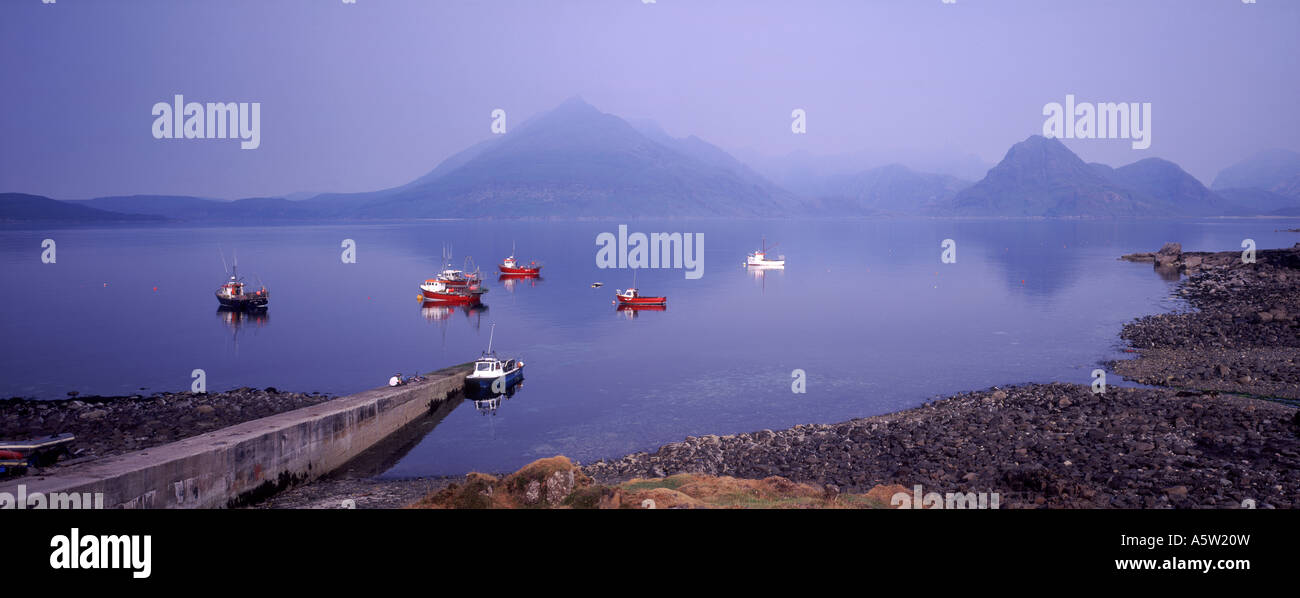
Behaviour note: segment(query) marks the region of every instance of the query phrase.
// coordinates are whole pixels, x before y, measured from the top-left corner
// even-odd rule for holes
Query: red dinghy
[[[637,289],[632,288],[624,291],[616,291],[616,299],[615,303],[621,307],[626,306],[666,306],[666,297],[660,296],[641,296]]]

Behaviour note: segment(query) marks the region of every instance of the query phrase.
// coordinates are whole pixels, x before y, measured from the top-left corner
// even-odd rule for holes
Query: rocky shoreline
[[[651,452],[586,465],[583,472],[601,482],[689,473],[755,478],[777,475],[794,481],[826,485],[834,491],[865,492],[878,485],[923,486],[924,492],[999,493],[1002,508],[1047,507],[1089,508],[1240,507],[1249,499],[1261,508],[1298,506],[1294,490],[1300,481],[1300,423],[1293,408],[1262,400],[1159,389],[1110,388],[1103,394],[1093,394],[1087,385],[1039,384],[960,394],[909,411],[829,425],[807,425],[728,436],[692,437]]]
[[[586,465],[584,472],[599,482],[694,473],[750,478],[777,475],[799,482],[823,484],[830,490],[864,491],[879,485],[923,486],[925,492],[998,492],[1004,508],[1300,507],[1294,490],[1300,482],[1300,416],[1292,406],[1250,397],[1300,398],[1297,351],[1300,347],[1300,248],[1258,251],[1255,263],[1243,263],[1241,252],[1185,253],[1174,243],[1157,252],[1124,256],[1129,261],[1151,262],[1164,275],[1191,275],[1179,290],[1197,311],[1144,317],[1126,325],[1120,335],[1138,349],[1140,358],[1113,364],[1117,372],[1139,381],[1173,388],[1114,388],[1095,395],[1090,387],[1066,384],[1037,384],[960,394],[904,412],[829,425],[808,425],[736,435],[693,437],[646,452]]]
[[[150,448],[252,420],[321,403],[334,398],[328,395],[282,392],[274,388],[256,389],[245,387],[219,393],[159,393],[148,396],[90,396],[59,400],[37,400],[20,398],[0,399],[0,438],[22,440],[62,433],[72,433],[77,437],[72,446],[73,459],[60,461],[55,467],[97,458]]]
[[[1185,389],[1214,390],[1295,401],[1300,399],[1300,245],[1287,249],[1257,251],[1254,263],[1244,263],[1242,252],[1207,253],[1182,251],[1178,244],[1168,244],[1156,254],[1133,254],[1121,258],[1132,261],[1153,261],[1154,267],[1190,276],[1180,286],[1179,292],[1196,311],[1147,316],[1125,326],[1120,336],[1141,353],[1140,359],[1115,362],[1112,367],[1125,377],[1141,383]]]

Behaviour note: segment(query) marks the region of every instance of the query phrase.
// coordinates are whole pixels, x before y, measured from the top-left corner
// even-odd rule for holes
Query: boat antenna
[[[230,269],[226,262],[224,258],[224,254],[223,250],[219,247],[219,253],[221,257],[223,265],[223,270],[226,274],[230,275]]]
[[[495,323],[491,324],[489,344],[487,352],[488,354],[492,354],[492,345],[494,337]]]

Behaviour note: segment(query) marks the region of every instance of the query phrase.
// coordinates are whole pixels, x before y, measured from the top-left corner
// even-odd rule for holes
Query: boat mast
[[[490,354],[492,353],[492,346],[494,335],[495,323],[492,323],[490,330],[490,336],[488,349],[487,353]]]

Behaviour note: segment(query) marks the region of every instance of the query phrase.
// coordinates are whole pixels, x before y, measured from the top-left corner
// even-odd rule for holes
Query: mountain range
[[[630,122],[574,98],[511,129],[446,158],[432,170],[402,186],[362,193],[324,193],[293,200],[277,196],[228,201],[189,196],[134,195],[62,201],[40,196],[14,193],[0,194],[0,222],[144,223],[174,221],[251,223],[293,221],[434,218],[552,218],[894,216],[1053,217],[1066,218],[1145,218],[1285,214],[1300,210],[1300,154],[1283,150],[1265,151],[1222,170],[1209,189],[1172,162],[1152,157],[1118,168],[1083,161],[1058,140],[1035,135],[1013,145],[1000,162],[975,181],[945,173],[919,171],[899,163],[846,171],[843,166],[817,174],[810,161],[790,161],[805,173],[794,191],[772,181],[795,180],[769,163],[760,172],[697,136],[674,138],[652,121]],[[955,157],[949,164],[966,164],[958,171],[971,172],[970,161]]]

